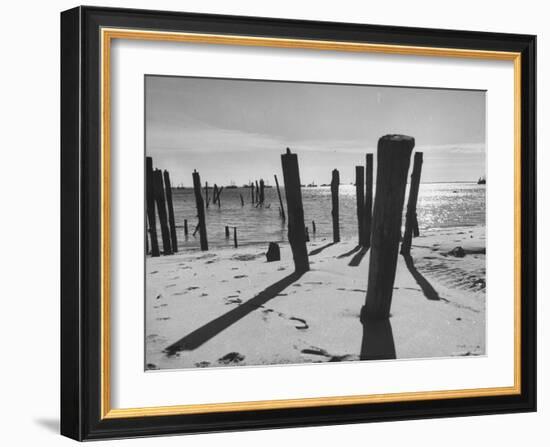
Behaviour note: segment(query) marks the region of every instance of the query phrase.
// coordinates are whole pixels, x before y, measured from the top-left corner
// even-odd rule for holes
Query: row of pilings
[[[366,301],[361,313],[361,321],[389,318],[400,240],[402,256],[410,256],[412,237],[419,235],[416,208],[423,157],[421,152],[415,153],[405,220],[405,229],[402,238],[401,229],[406,187],[411,155],[415,144],[414,138],[401,135],[387,135],[379,138],[377,151],[376,195],[373,199],[373,180],[374,162],[372,153],[366,153],[365,164],[355,166],[355,176],[358,247],[365,251],[370,248],[370,258]],[[309,240],[309,232],[304,219],[298,156],[288,148],[281,156],[281,160],[286,203],[286,214],[283,204],[278,177],[274,175],[280,207],[279,214],[283,221],[287,221],[289,242],[291,249],[296,273],[302,274],[310,270],[309,257],[306,244]],[[174,253],[178,250],[169,172],[153,168],[152,157],[146,157],[146,188],[148,229],[151,255],[159,257],[160,253],[156,230],[156,218],[159,218],[164,256]],[[208,251],[208,238],[204,210],[211,205],[221,207],[222,188],[214,184],[212,189],[206,182],[203,190],[199,172],[195,170],[192,175],[198,221],[193,234],[199,233],[201,251]],[[333,243],[340,243],[339,212],[339,196],[340,176],[337,168],[332,171],[331,190]],[[256,207],[264,207],[265,197],[264,193],[265,181],[261,179],[249,184],[251,204]],[[234,246],[238,247],[237,228],[233,227]],[[184,225],[185,235],[189,234],[186,219]],[[230,238],[230,229],[225,227],[226,238]],[[246,201],[240,194],[241,206]],[[315,233],[315,222],[311,223]]]

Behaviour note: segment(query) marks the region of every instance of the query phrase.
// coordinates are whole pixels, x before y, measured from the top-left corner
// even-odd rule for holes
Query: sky
[[[233,182],[240,185],[262,177],[271,185],[274,173],[282,177],[280,156],[287,147],[298,154],[301,183],[330,183],[332,169],[339,168],[342,183],[353,183],[356,165],[364,165],[366,152],[376,153],[378,139],[385,134],[405,134],[415,138],[415,150],[424,152],[421,182],[475,181],[485,173],[486,100],[484,91],[476,91],[354,85],[153,76],[145,77],[145,99],[146,155],[152,156],[155,167],[169,170],[172,185],[192,185],[192,173],[195,168],[204,180],[223,185]]]

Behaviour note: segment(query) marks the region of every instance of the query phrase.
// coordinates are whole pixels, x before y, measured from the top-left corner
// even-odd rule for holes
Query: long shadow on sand
[[[353,249],[338,256],[337,255],[337,259],[348,257],[357,252],[361,249],[361,246],[359,245],[353,248]]]
[[[355,267],[359,266],[366,253],[368,252],[369,248],[367,247],[362,247],[355,255],[350,261],[348,265],[354,267]]]
[[[171,345],[167,347],[164,351],[167,355],[172,355],[179,351],[190,350],[194,350],[220,333],[236,322],[255,310],[262,306],[280,293],[303,275],[303,273],[294,272],[268,287],[246,302],[197,329]]]
[[[442,299],[437,291],[433,287],[425,277],[417,270],[414,264],[412,257],[404,254],[403,257],[405,261],[407,267],[410,272],[420,287],[421,287],[422,291],[427,299],[430,300],[438,301]]]
[[[320,253],[327,248],[336,244],[338,242],[332,242],[317,248],[313,250],[309,253],[309,256],[313,256],[318,254]]]
[[[363,336],[360,357],[361,360],[375,360],[396,359],[396,354],[391,324],[389,319],[384,319],[382,320],[368,320],[363,323]]]

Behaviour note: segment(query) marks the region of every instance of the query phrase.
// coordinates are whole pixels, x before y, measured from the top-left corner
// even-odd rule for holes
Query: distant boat
[[[226,187],[226,189],[236,189],[237,187],[235,182],[233,181],[231,181],[229,186],[228,184]]]
[[[308,183],[307,187],[316,187],[318,186],[314,183],[316,182],[313,182],[309,184]]]
[[[486,184],[486,180],[485,176],[483,176],[479,178],[477,182],[478,185],[484,185]]]

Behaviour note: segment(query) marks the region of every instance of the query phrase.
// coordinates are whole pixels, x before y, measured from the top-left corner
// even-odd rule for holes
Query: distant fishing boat
[[[486,180],[485,176],[483,176],[479,178],[477,182],[478,185],[484,185],[486,184]]]

